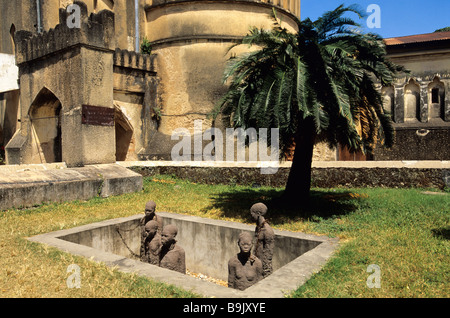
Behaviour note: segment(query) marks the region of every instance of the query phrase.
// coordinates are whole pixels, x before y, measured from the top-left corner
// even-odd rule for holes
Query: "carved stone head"
[[[158,228],[158,224],[156,220],[151,220],[145,224],[145,229],[144,227],[147,236],[154,236],[157,232]]]
[[[239,236],[238,243],[238,245],[242,253],[250,253],[251,250],[253,246],[253,238],[251,234],[247,232],[241,232]]]
[[[258,220],[259,217],[265,215],[268,209],[266,205],[262,203],[255,203],[250,209],[251,216],[252,216],[255,221]]]
[[[174,243],[176,242],[175,238],[177,234],[178,230],[175,224],[167,224],[163,229],[161,235],[161,242],[163,246],[169,246]]]
[[[146,216],[150,216],[154,215],[156,208],[156,203],[153,201],[149,201],[146,203],[145,210],[145,214]]]

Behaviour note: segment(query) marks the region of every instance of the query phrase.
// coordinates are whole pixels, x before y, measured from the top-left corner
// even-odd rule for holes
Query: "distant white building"
[[[7,141],[11,139],[16,130],[17,122],[17,116],[19,99],[18,68],[15,62],[15,55],[0,53],[0,164],[4,158],[4,147]]]
[[[18,68],[15,63],[15,56],[13,55],[0,53],[0,93],[6,92],[19,89],[18,80]]]

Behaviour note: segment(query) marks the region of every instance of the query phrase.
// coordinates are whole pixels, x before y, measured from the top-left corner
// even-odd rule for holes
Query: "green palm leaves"
[[[357,23],[344,15],[348,13],[356,13],[360,18],[364,15],[353,6],[348,7],[340,6],[336,10],[327,12],[316,21],[309,20],[297,21],[298,33],[291,33],[281,26],[274,11],[274,26],[272,30],[253,28],[240,44],[250,45],[258,49],[231,59],[225,71],[224,80],[229,85],[229,89],[217,106],[217,113],[228,114],[234,127],[280,128],[281,145],[289,146],[289,142],[306,120],[314,120],[314,129],[308,133],[316,136],[315,140],[324,139],[332,146],[345,145],[352,151],[362,150],[369,153],[379,140],[387,146],[393,145],[394,135],[390,116],[383,111],[381,94],[376,87],[378,83],[388,85],[394,81],[397,73],[405,70],[387,60],[384,40],[376,34],[361,32]]]

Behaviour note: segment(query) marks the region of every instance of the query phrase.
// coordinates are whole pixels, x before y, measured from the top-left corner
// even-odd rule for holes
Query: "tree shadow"
[[[437,238],[445,239],[446,240],[450,240],[450,227],[445,227],[447,228],[443,228],[433,229],[432,232],[433,236]]]
[[[316,217],[327,218],[346,214],[356,209],[358,205],[356,201],[358,198],[355,194],[348,191],[343,191],[335,192],[331,190],[311,190],[309,202],[304,202],[300,201],[296,204],[285,205],[281,196],[284,190],[280,189],[249,188],[245,189],[239,188],[239,189],[227,191],[215,194],[211,199],[212,203],[204,209],[206,211],[212,209],[219,209],[224,217],[235,218],[241,219],[245,222],[254,223],[249,212],[252,205],[259,202],[265,203],[268,208],[266,219],[270,219],[271,224],[279,224],[284,223],[288,219],[297,221],[303,219],[308,219]]]

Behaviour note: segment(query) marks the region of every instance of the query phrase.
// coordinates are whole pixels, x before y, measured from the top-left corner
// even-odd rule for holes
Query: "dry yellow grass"
[[[133,198],[143,194],[134,194],[123,198],[128,202],[126,210],[116,206],[119,198],[81,202],[66,203],[59,205],[52,204],[33,209],[23,210],[12,210],[0,213],[0,297],[42,298],[40,297],[53,298],[79,297],[88,298],[129,297],[193,297],[194,295],[185,291],[132,274],[125,274],[94,261],[62,252],[42,244],[33,243],[26,240],[29,236],[61,229],[68,228],[105,219],[120,217],[140,213],[133,208]],[[74,263],[80,267],[81,281],[81,288],[68,288],[67,281],[72,272],[67,272],[68,266]]]
[[[333,236],[339,236],[342,246],[325,267],[294,293],[293,297],[449,297],[450,220],[448,195],[427,195],[418,190],[385,189],[327,190],[315,190],[312,197],[314,209],[306,214],[270,210],[269,221],[274,228]],[[142,213],[146,202],[151,199],[157,201],[157,211],[166,211],[247,223],[252,223],[248,209],[254,202],[275,197],[280,193],[281,189],[202,185],[165,176],[155,176],[144,180],[144,191],[137,193],[102,199],[97,198],[86,202],[73,202],[43,205],[32,209],[0,211],[0,297],[61,298],[81,297],[86,298],[135,297],[196,297],[197,295],[135,275],[122,273],[117,270],[84,258],[74,256],[43,245],[27,241],[26,237],[94,222]],[[367,289],[366,282],[368,274],[365,270],[369,264],[378,264],[382,270],[382,288]],[[68,288],[67,281],[70,274],[66,271],[70,264],[77,264],[81,270],[81,288]]]

